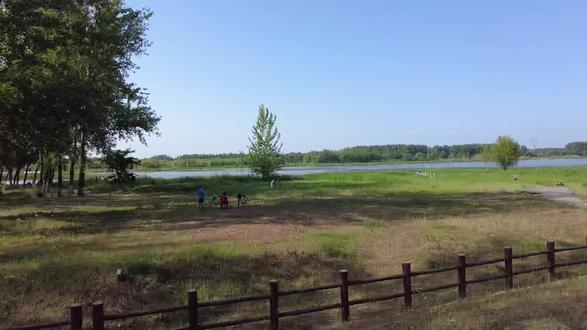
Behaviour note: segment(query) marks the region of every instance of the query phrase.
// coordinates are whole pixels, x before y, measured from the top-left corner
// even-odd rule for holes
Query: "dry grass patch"
[[[587,327],[587,315],[584,311],[587,307],[587,284],[585,276],[549,283],[544,283],[531,288],[518,289],[507,292],[501,292],[485,296],[473,297],[462,300],[428,306],[416,306],[413,310],[409,311],[402,308],[399,303],[389,303],[366,306],[356,308],[352,315],[352,321],[346,324],[340,323],[333,324],[330,328],[353,329],[478,329],[583,329]]]
[[[434,268],[454,264],[457,253],[466,253],[469,260],[479,260],[502,256],[504,246],[513,246],[515,254],[544,250],[546,240],[556,239],[559,246],[579,245],[585,243],[585,231],[587,227],[587,211],[578,209],[564,208],[555,208],[548,210],[519,210],[489,215],[475,215],[463,217],[452,217],[433,220],[411,220],[397,221],[388,227],[380,230],[376,236],[360,245],[359,252],[368,272],[381,275],[399,272],[401,262],[410,261],[418,268]]]
[[[529,194],[510,192],[517,186],[500,172],[486,171],[481,173],[500,177],[503,189],[492,185],[492,177],[482,179],[483,187],[478,184],[479,176],[476,171],[465,171],[466,180],[462,181],[459,172],[439,172],[436,181],[415,177],[413,173],[351,174],[329,176],[322,183],[317,176],[285,182],[272,191],[262,182],[249,182],[247,187],[257,189],[248,208],[197,210],[192,181],[180,187],[160,187],[155,184],[145,192],[93,195],[83,199],[71,197],[23,200],[0,200],[0,324],[49,320],[65,314],[65,307],[74,302],[90,303],[95,300],[105,300],[109,311],[126,311],[184,303],[186,290],[196,287],[202,300],[218,299],[266,292],[268,279],[279,278],[283,289],[320,285],[337,281],[339,268],[349,268],[352,277],[362,278],[399,273],[401,261],[413,261],[415,270],[452,264],[457,253],[466,252],[471,260],[501,255],[503,245],[512,245],[516,252],[542,249],[545,239],[556,238],[559,244],[583,244],[587,212],[558,205]],[[338,301],[337,292],[330,292],[284,299],[284,310]],[[266,312],[265,306],[227,309],[201,314],[206,321]],[[141,323],[120,325],[126,327],[180,326],[183,318],[172,315],[165,318],[145,320]],[[374,285],[363,289],[355,289],[352,299],[397,290],[397,286]],[[416,303],[430,306],[438,302],[436,296],[418,297]],[[302,318],[294,318],[286,324],[288,328],[304,328]],[[116,271],[120,267],[129,278],[124,284],[116,282]],[[228,179],[216,179],[214,191],[219,191]],[[233,181],[228,187],[242,188],[241,182]],[[450,292],[442,301],[454,300],[454,292]],[[499,272],[500,268],[491,268],[487,272]],[[427,283],[413,283],[421,287]]]

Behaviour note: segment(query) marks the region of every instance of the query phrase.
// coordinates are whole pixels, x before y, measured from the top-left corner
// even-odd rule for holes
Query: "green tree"
[[[484,148],[483,157],[484,160],[497,163],[503,170],[507,170],[510,167],[515,165],[519,159],[521,155],[521,148],[519,144],[511,137],[507,136],[499,136],[496,141],[496,143],[492,145],[488,145]]]
[[[147,22],[153,13],[147,10],[136,10],[129,8],[121,1],[84,0],[75,18],[79,18],[81,32],[71,55],[77,65],[72,68],[73,74],[81,83],[86,95],[94,96],[82,101],[75,114],[79,127],[78,146],[80,160],[79,165],[78,195],[84,195],[85,171],[87,152],[93,149],[98,151],[110,149],[118,139],[130,139],[137,136],[144,143],[144,135],[155,131],[159,118],[147,104],[147,96],[143,91],[128,80],[129,74],[137,68],[133,61],[134,56],[144,53],[149,44],[146,38]]]
[[[140,163],[140,160],[136,158],[128,155],[134,152],[133,150],[127,149],[125,150],[109,150],[104,152],[104,156],[102,160],[109,170],[114,172],[113,176],[109,177],[110,182],[117,183],[127,183],[135,181],[135,174],[128,171]]]
[[[248,139],[250,142],[248,155],[246,159],[246,163],[251,169],[255,173],[259,175],[264,179],[268,179],[274,176],[276,171],[284,165],[284,160],[280,155],[282,146],[280,139],[280,134],[275,126],[276,120],[275,115],[271,113],[267,107],[262,104],[259,106],[257,120],[252,131],[252,137]]]
[[[63,159],[67,158],[70,169],[70,185],[73,181],[74,167],[77,163],[79,169],[78,194],[83,196],[87,153],[110,149],[120,138],[126,140],[136,137],[144,143],[144,135],[155,132],[159,118],[148,105],[146,93],[128,80],[129,74],[137,68],[133,61],[135,55],[143,54],[149,43],[146,38],[147,22],[152,13],[147,10],[135,10],[127,7],[122,0],[0,0],[0,145],[0,165],[6,168],[11,177],[17,178],[22,168],[27,169],[31,162],[37,162],[41,172],[40,181],[45,185],[53,183],[53,174],[58,168],[58,183],[62,182]]]
[[[570,142],[572,143],[568,143],[565,147],[565,150],[570,154],[572,155],[585,156],[587,155],[587,142]]]

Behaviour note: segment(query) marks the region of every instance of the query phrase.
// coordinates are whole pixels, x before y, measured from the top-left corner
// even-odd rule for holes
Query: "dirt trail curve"
[[[587,202],[584,201],[571,192],[567,187],[538,187],[524,190],[525,192],[542,195],[545,198],[554,201],[571,205],[582,208],[587,208]]]

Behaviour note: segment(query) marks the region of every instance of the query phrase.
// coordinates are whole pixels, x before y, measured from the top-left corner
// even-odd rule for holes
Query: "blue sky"
[[[333,149],[356,145],[407,143],[438,144],[484,143],[493,141],[498,135],[507,134],[530,147],[535,140],[537,147],[561,146],[570,141],[587,139],[587,1],[517,0],[384,1],[296,0],[287,1],[221,0],[127,0],[131,7],[147,7],[154,11],[148,35],[153,44],[146,55],[136,59],[141,69],[132,75],[132,80],[150,91],[150,103],[162,117],[159,136],[148,138],[148,146],[131,143],[138,156],[145,157],[157,154],[214,153],[245,151],[258,105],[264,103],[276,114],[285,152]]]

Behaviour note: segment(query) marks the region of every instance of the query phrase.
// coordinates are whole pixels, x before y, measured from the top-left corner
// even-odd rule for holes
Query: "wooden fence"
[[[279,322],[282,318],[328,310],[340,309],[342,321],[348,321],[350,316],[350,306],[373,302],[403,298],[406,307],[411,307],[414,293],[424,293],[457,288],[458,296],[462,298],[466,297],[468,285],[497,280],[505,280],[505,286],[508,290],[514,286],[514,277],[518,275],[547,270],[550,275],[554,275],[556,268],[587,264],[587,260],[580,260],[561,263],[556,263],[556,253],[587,249],[587,245],[565,248],[555,248],[555,241],[548,241],[544,251],[513,255],[511,246],[504,248],[504,257],[490,260],[474,262],[467,262],[465,255],[458,255],[455,266],[421,271],[412,271],[410,263],[402,263],[402,274],[368,279],[349,279],[347,270],[340,270],[340,279],[338,283],[316,287],[280,291],[277,279],[269,281],[268,293],[264,295],[252,296],[231,299],[202,302],[198,302],[197,290],[189,290],[187,297],[187,304],[151,310],[117,314],[105,314],[103,302],[97,302],[92,305],[91,323],[94,330],[104,330],[106,322],[150,315],[183,311],[187,312],[188,318],[188,325],[182,329],[206,329],[226,327],[264,321],[269,321],[270,329],[279,329]],[[212,307],[228,305],[256,301],[269,301],[269,313],[261,316],[210,323],[200,323],[199,318],[200,310],[204,310]],[[279,304],[280,297],[333,289],[338,289],[340,294],[340,301],[335,303],[296,310],[280,311]],[[384,281],[401,281],[403,288],[403,292],[353,300],[349,300],[349,289],[356,286]],[[82,305],[77,304],[70,307],[70,320],[51,323],[10,327],[5,330],[43,329],[60,327],[81,330],[83,324]],[[413,289],[412,284],[412,278],[421,276],[449,272],[456,272],[456,282],[433,287]],[[496,276],[471,279],[467,279],[467,269],[486,265],[504,263],[504,274]],[[515,271],[513,265],[514,260],[543,255],[547,257],[545,266],[523,270]]]

